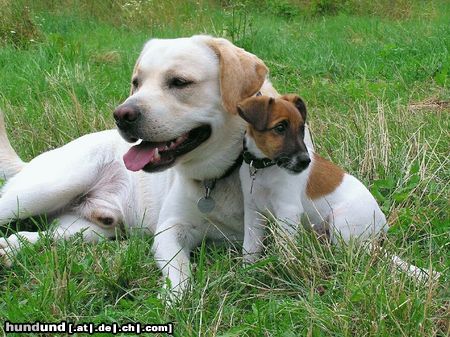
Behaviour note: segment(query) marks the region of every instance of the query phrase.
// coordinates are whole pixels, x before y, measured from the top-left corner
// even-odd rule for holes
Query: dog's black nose
[[[301,172],[308,167],[311,162],[311,161],[310,157],[308,153],[302,153],[298,155],[296,159],[296,164],[293,168],[293,171],[297,173],[299,173]]]
[[[306,152],[299,152],[301,153],[296,152],[298,153],[293,153],[290,155],[283,155],[279,157],[276,161],[277,165],[290,171],[293,173],[299,173],[301,172],[308,167],[311,161],[311,160],[308,153]]]
[[[127,124],[132,123],[136,121],[140,115],[140,111],[138,107],[136,105],[132,104],[123,104],[116,108],[116,109],[113,114],[115,120],[118,125],[123,124]]]
[[[310,164],[311,160],[310,157],[308,153],[301,153],[298,157],[298,161],[304,165],[306,166]]]

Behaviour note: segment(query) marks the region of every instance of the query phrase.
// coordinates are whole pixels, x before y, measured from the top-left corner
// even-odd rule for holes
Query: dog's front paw
[[[8,267],[11,267],[14,257],[18,252],[20,249],[20,240],[18,236],[14,234],[12,235],[6,239],[7,238],[0,238],[0,263]]]
[[[169,278],[166,278],[162,286],[161,291],[158,295],[158,298],[166,303],[166,306],[173,307],[179,303],[188,289],[188,281],[185,281],[175,287],[172,287],[172,284]]]
[[[243,265],[244,267],[255,263],[259,258],[260,253],[244,253],[243,256]]]

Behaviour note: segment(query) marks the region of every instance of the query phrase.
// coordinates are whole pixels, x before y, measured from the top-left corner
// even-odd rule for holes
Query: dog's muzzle
[[[303,152],[299,153],[286,156],[283,156],[276,160],[277,165],[290,171],[294,173],[300,173],[306,169],[308,167],[311,162],[310,155],[306,152]]]

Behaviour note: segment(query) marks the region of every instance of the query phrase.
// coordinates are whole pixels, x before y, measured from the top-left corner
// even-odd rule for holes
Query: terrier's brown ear
[[[280,97],[282,99],[290,102],[294,104],[294,105],[300,113],[302,117],[304,122],[306,122],[307,112],[306,106],[304,102],[298,95],[292,94],[287,94]]]
[[[269,117],[273,105],[274,99],[266,96],[261,96],[259,97],[253,97],[249,98],[238,104],[237,110],[240,116],[247,122],[257,131],[262,131],[266,130]]]
[[[265,80],[268,70],[263,61],[254,55],[242,49],[237,47],[227,40],[222,38],[210,38],[206,43],[217,55],[219,59],[220,69],[220,88],[222,99],[222,103],[226,111],[235,114],[237,113],[236,105],[244,99],[252,96],[260,90]]]

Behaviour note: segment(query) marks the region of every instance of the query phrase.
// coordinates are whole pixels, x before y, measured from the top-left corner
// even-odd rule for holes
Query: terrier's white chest
[[[243,164],[240,170],[241,181],[244,194],[244,201],[247,206],[261,212],[274,215],[275,217],[284,219],[288,218],[292,221],[296,221],[298,216],[302,211],[302,203],[303,185],[302,187],[303,174],[293,175],[288,173],[276,166],[258,170],[253,174],[254,170],[251,171],[248,164]]]

